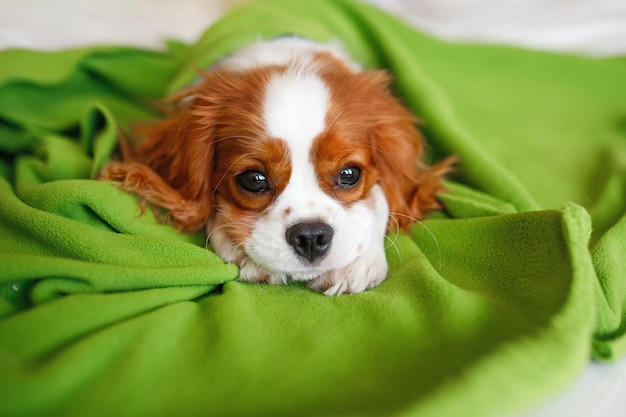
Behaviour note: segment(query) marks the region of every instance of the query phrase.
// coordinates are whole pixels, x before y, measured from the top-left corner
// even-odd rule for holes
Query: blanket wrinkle
[[[622,60],[590,58],[499,46],[444,42],[426,35],[369,6],[349,0],[263,0],[240,7],[213,25],[191,46],[172,41],[156,52],[117,46],[97,46],[54,52],[19,50],[0,51],[0,416],[202,416],[206,415],[305,416],[488,416],[523,411],[570,385],[589,359],[612,362],[626,355],[626,149],[623,125],[626,79]],[[386,252],[391,272],[383,285],[365,293],[328,298],[299,285],[273,286],[237,282],[238,268],[223,262],[207,247],[203,234],[182,234],[159,221],[150,209],[141,216],[137,199],[110,183],[93,179],[114,154],[120,130],[126,132],[134,122],[159,117],[155,102],[193,81],[199,70],[251,41],[287,35],[339,42],[366,68],[387,68],[393,73],[393,89],[422,121],[432,162],[454,153],[462,160],[440,198],[445,209],[404,234],[388,236]]]

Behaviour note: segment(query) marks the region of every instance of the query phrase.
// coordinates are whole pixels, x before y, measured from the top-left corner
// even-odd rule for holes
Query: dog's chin
[[[246,256],[242,263],[240,273],[240,279],[251,282],[267,282],[273,284],[283,284],[291,281],[296,282],[310,282],[334,270],[339,269],[345,265],[326,265],[322,262],[314,265],[306,265],[297,259],[293,260],[294,265],[288,268],[284,268],[284,264],[276,268],[263,262],[263,260],[256,260],[250,256]]]
[[[325,268],[306,268],[306,269],[287,271],[285,273],[290,281],[296,281],[305,282],[310,281],[326,273],[333,269]]]

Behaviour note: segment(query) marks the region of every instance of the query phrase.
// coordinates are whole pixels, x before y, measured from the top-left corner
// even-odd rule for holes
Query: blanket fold
[[[619,60],[586,58],[497,46],[449,43],[434,39],[369,6],[346,0],[266,0],[239,8],[208,29],[193,46],[171,42],[160,52],[106,45],[52,53],[20,50],[0,52],[0,416],[201,416],[205,415],[482,416],[525,410],[566,387],[590,359],[614,361],[626,354],[626,83],[626,72]],[[155,101],[193,81],[198,71],[248,42],[283,35],[340,41],[366,68],[389,68],[394,78],[394,90],[423,121],[431,161],[453,153],[462,160],[441,197],[445,210],[412,227],[409,234],[387,236],[390,277],[379,287],[366,293],[328,298],[299,285],[267,286],[237,282],[237,267],[225,264],[208,248],[203,234],[180,234],[149,210],[142,214],[137,199],[110,183],[93,180],[115,150],[119,130],[127,130],[134,121],[159,117]]]

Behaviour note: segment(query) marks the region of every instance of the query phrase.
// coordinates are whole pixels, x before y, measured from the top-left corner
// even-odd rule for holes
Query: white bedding
[[[438,36],[450,39],[519,45],[548,50],[572,52],[596,56],[626,55],[626,0],[373,0],[364,0],[382,7],[420,28]],[[243,1],[191,0],[0,0],[0,49],[19,47],[50,50],[101,43],[134,45],[159,49],[164,39],[173,38],[191,42],[210,24],[216,20],[231,6]],[[515,417],[626,417],[626,358],[615,364],[590,363],[578,379],[569,388],[546,403]]]

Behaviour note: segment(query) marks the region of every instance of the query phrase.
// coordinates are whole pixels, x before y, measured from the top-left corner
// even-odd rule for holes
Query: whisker
[[[246,232],[247,230],[246,228],[239,225],[239,224],[232,222],[234,223],[226,223],[212,229],[210,233],[208,233],[205,242],[205,249],[207,252],[211,252],[209,249],[210,239],[213,234],[221,229],[229,228],[234,231]],[[240,242],[230,248],[234,254],[240,253],[245,256],[244,252],[241,248],[244,244],[244,242]],[[212,253],[217,254],[214,250]]]
[[[204,247],[205,251],[210,252],[212,252],[209,250],[210,238],[210,234],[206,236],[205,243]]]
[[[370,149],[374,151],[375,153],[379,153],[383,155],[389,162],[389,163],[393,165],[395,162],[395,160],[390,157],[388,153],[384,151],[384,150],[370,144],[366,144],[365,146]]]
[[[208,233],[207,238],[208,239],[216,232],[219,230],[226,228],[230,228],[233,230],[240,231],[244,231],[244,233],[247,229],[239,224],[237,223],[232,222],[230,223],[225,223],[217,227],[211,229],[211,232]]]
[[[389,216],[394,222],[396,227],[395,226],[396,230],[395,233],[397,236],[400,231],[400,227],[399,222],[395,216],[393,215],[396,213],[390,213]]]
[[[213,234],[219,230],[226,228],[230,228],[231,230],[236,231],[246,232],[247,228],[237,223],[232,222],[234,223],[227,223],[223,224],[220,226],[212,229],[210,233],[208,234],[207,239],[211,239],[210,238]]]
[[[219,230],[224,228],[228,226],[227,224],[224,224],[220,226],[215,228],[212,228],[211,232],[208,233],[206,237],[205,244],[205,249],[209,250],[208,249],[208,247],[210,243],[210,239],[213,234],[214,233]]]
[[[394,212],[389,214],[391,217],[396,216],[400,216],[408,218],[417,223],[421,225],[429,234],[432,238],[436,246],[438,254],[438,260],[439,260],[437,269],[440,270],[442,266],[442,258],[441,249],[438,240],[435,235],[429,227],[423,222],[411,216],[399,213]]]
[[[390,241],[390,245],[385,247],[385,249],[388,249],[391,245],[395,248],[401,263],[402,263],[402,257],[398,247],[396,243],[399,238],[399,230],[400,230],[398,221],[394,216],[390,214],[390,217],[394,222],[396,226],[396,232],[392,234],[396,237],[393,240],[386,235],[385,234],[385,238]]]
[[[210,240],[211,236],[217,231],[223,228],[227,227],[227,225],[225,224],[218,227],[212,229],[210,233],[207,234],[205,241],[205,250],[208,252],[212,252],[209,250]]]
[[[213,142],[214,145],[223,141],[234,139],[247,139],[251,141],[258,139],[251,136],[241,135],[233,135],[231,136],[221,137]]]
[[[210,238],[216,231],[220,230],[229,226],[230,225],[225,223],[217,227],[212,228],[210,232],[208,233],[207,238],[207,239],[211,239]]]
[[[233,249],[238,250],[240,250],[240,249],[243,245],[244,242],[241,242],[237,244],[233,247]],[[243,250],[241,250],[242,251],[243,253]]]
[[[398,238],[398,234],[396,232],[395,237],[396,238],[392,240],[389,236],[385,235],[385,239],[389,241],[390,245],[385,246],[385,249],[388,249],[390,247],[394,247],[395,250],[400,262],[401,265],[403,262],[402,256],[398,246],[396,243]]]
[[[221,184],[221,183],[225,178],[228,173],[233,166],[240,160],[253,154],[251,153],[247,153],[242,155],[234,161],[231,164],[225,171],[224,173],[214,188],[211,195],[211,198],[214,199],[215,195],[215,193]]]

